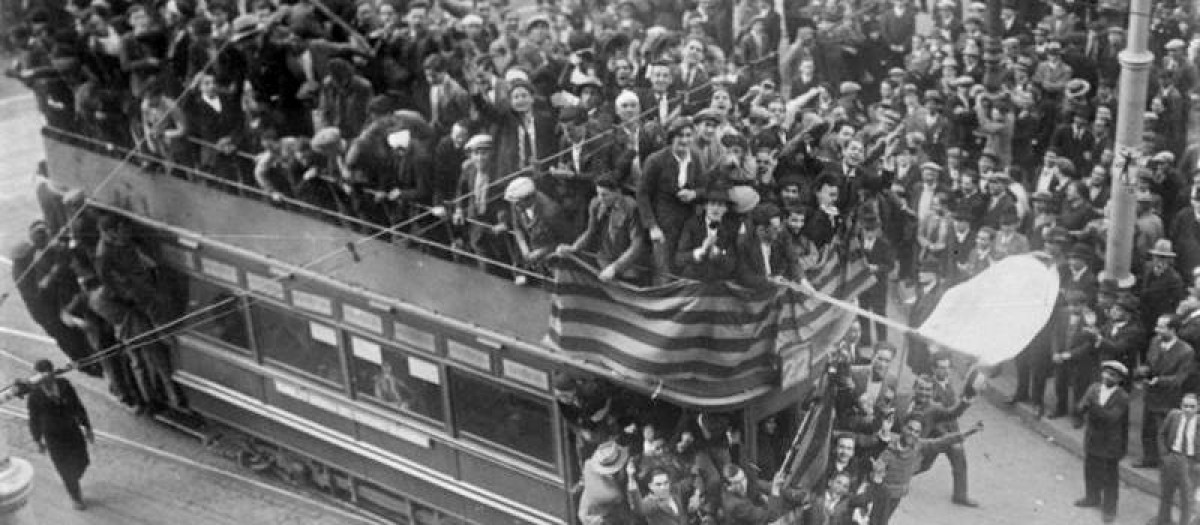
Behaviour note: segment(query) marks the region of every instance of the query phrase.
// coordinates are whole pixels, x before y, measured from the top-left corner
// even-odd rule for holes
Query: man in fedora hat
[[[612,440],[600,444],[590,458],[585,462],[582,477],[583,490],[580,499],[577,516],[582,524],[621,523],[632,523],[633,519],[627,499],[625,478],[629,455],[628,451]]]
[[[896,263],[893,247],[882,234],[880,217],[875,212],[860,215],[859,220],[858,247],[860,248],[868,269],[876,277],[876,283],[858,296],[860,304],[864,309],[886,317],[889,275]],[[887,340],[887,326],[874,323],[864,317],[858,317],[862,328],[863,339],[868,345],[872,340],[871,325],[875,324],[875,337],[879,341]]]
[[[1173,313],[1165,313],[1156,319],[1154,338],[1150,342],[1143,365],[1139,366],[1134,374],[1134,379],[1143,383],[1145,390],[1144,407],[1141,432],[1144,458],[1134,466],[1140,468],[1155,468],[1161,465],[1157,438],[1159,427],[1169,411],[1179,405],[1182,394],[1181,386],[1193,368],[1194,349],[1179,337],[1180,319]]]
[[[703,214],[691,217],[685,224],[680,234],[674,261],[681,276],[701,281],[709,282],[732,279],[737,268],[737,244],[738,230],[742,223],[727,216],[731,203],[729,191],[720,185],[712,185],[703,195]]]
[[[1147,335],[1137,315],[1139,308],[1139,301],[1129,293],[1118,293],[1117,297],[1107,312],[1108,320],[1102,327],[1089,329],[1097,337],[1096,346],[1098,357],[1103,361],[1118,361],[1124,363],[1127,368],[1136,362],[1146,348]]]
[[[1115,522],[1119,491],[1119,462],[1126,455],[1129,420],[1129,397],[1127,392],[1119,386],[1128,375],[1128,369],[1121,361],[1109,360],[1101,363],[1101,380],[1091,385],[1077,407],[1086,424],[1084,443],[1085,455],[1084,471],[1085,483],[1085,496],[1074,503],[1078,507],[1100,507],[1104,523]]]
[[[1170,239],[1159,239],[1148,252],[1148,259],[1138,284],[1139,289],[1138,296],[1141,301],[1142,319],[1145,327],[1152,325],[1160,315],[1174,312],[1179,302],[1187,294],[1183,280],[1174,267],[1175,253]]]

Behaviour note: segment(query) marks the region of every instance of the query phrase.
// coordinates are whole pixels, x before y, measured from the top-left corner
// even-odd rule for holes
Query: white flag
[[[981,365],[996,364],[1015,356],[1023,350],[1051,318],[1059,289],[1059,275],[1054,266],[1045,264],[1035,253],[1007,257],[971,279],[948,290],[933,312],[917,331],[937,343],[958,351],[978,357]]]

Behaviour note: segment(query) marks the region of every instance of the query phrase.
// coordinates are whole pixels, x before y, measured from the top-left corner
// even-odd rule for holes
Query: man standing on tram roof
[[[596,179],[596,193],[588,207],[588,218],[586,230],[570,245],[564,244],[557,247],[560,255],[582,251],[592,252],[600,268],[599,279],[606,282],[616,279],[632,283],[639,283],[641,276],[647,273],[642,265],[647,245],[645,229],[641,227],[636,200],[621,192],[617,179],[613,174],[607,173]]]

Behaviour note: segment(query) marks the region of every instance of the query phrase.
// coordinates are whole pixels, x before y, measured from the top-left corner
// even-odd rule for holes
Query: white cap
[[[627,90],[623,90],[615,99],[616,104],[619,106],[629,101],[634,101],[641,102],[637,95],[633,91]]]

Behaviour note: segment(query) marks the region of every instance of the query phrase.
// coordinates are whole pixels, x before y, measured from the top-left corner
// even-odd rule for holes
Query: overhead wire
[[[198,86],[198,78],[215,64],[225,49],[234,43],[232,39],[226,39],[207,60],[179,94],[170,101],[168,111],[173,111],[180,107],[180,102]],[[98,191],[108,185],[120,171],[139,151],[149,139],[151,134],[147,133],[137,140],[124,157],[95,187],[92,191]],[[38,250],[28,265],[13,280],[4,292],[0,293],[0,306],[5,303],[13,291],[18,288],[38,265],[47,250]],[[85,208],[81,206],[78,210],[74,210],[59,230],[53,233],[48,244],[52,245],[60,241],[63,235],[71,230],[70,226],[82,215]],[[160,131],[166,124],[169,119],[162,119],[151,128],[155,131]]]

